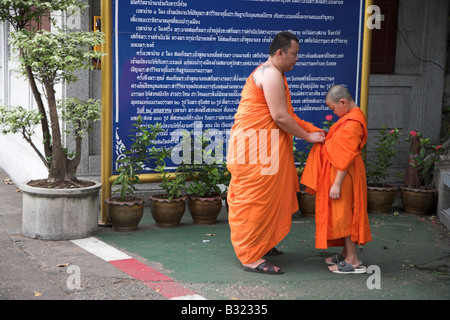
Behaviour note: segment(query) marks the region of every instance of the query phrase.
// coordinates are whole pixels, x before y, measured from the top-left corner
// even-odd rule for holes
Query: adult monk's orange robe
[[[299,183],[294,162],[293,151],[293,137],[279,128],[272,118],[262,90],[255,85],[252,74],[247,80],[242,92],[241,102],[235,115],[235,121],[231,131],[227,161],[227,167],[232,176],[229,187],[227,200],[229,208],[229,221],[231,232],[231,240],[238,258],[242,264],[252,263],[261,258],[272,248],[283,239],[290,230],[292,214],[298,210],[298,204],[296,194],[299,190]],[[285,95],[289,112],[300,126],[310,133],[321,130],[311,124],[300,119],[294,114],[287,82],[284,76],[286,90]]]
[[[324,144],[315,144],[311,150],[300,182],[307,186],[307,191],[316,195],[316,209],[315,213],[316,227],[316,248],[325,249],[330,246],[342,246],[344,237],[351,236],[351,240],[359,244],[364,244],[371,240],[371,235],[367,212],[367,190],[365,168],[361,154],[361,150],[367,141],[367,131],[366,118],[360,109],[356,108],[341,118],[331,127]],[[335,200],[329,199],[329,191],[334,182],[338,170],[347,172],[341,188],[340,198]]]

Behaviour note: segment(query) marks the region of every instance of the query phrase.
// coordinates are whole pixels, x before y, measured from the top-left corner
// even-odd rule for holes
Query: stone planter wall
[[[25,184],[20,187],[23,194],[22,235],[32,238],[50,240],[67,240],[83,238],[91,236],[97,233],[99,206],[99,193],[101,186],[97,181],[94,186],[85,188],[69,189],[48,189],[31,187]]]

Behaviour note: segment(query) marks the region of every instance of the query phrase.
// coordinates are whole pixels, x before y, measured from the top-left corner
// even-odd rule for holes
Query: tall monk
[[[326,263],[330,264],[329,270],[338,273],[366,273],[366,268],[362,266],[356,252],[356,244],[364,244],[371,240],[371,235],[367,212],[367,193],[365,169],[361,151],[367,140],[367,130],[366,119],[363,113],[355,103],[347,88],[341,85],[332,86],[326,96],[326,104],[340,119],[331,127],[324,144],[315,144],[311,150],[300,182],[307,186],[307,191],[316,194],[316,210],[315,214],[316,226],[316,248],[321,249],[337,246],[344,246],[341,253],[326,259]]]
[[[294,114],[287,82],[284,73],[293,69],[298,58],[299,48],[299,39],[289,32],[280,32],[273,40],[270,46],[268,60],[257,68],[248,78],[242,92],[241,100],[235,117],[235,121],[231,131],[227,161],[227,166],[232,176],[228,190],[229,220],[231,231],[231,240],[238,258],[243,265],[245,271],[258,272],[269,274],[282,274],[282,270],[266,261],[262,257],[268,253],[277,255],[283,252],[274,247],[286,236],[290,229],[292,214],[298,210],[296,192],[300,190],[293,157],[293,135],[312,143],[323,143],[325,138],[324,132],[299,118]]]

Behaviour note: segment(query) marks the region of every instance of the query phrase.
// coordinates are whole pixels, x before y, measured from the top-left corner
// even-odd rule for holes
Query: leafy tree
[[[56,98],[55,86],[62,82],[70,83],[77,81],[76,71],[83,69],[93,69],[91,58],[101,59],[102,53],[92,51],[93,47],[104,42],[102,33],[95,31],[72,31],[54,27],[52,32],[41,30],[27,30],[31,22],[35,22],[47,15],[53,23],[52,13],[56,11],[70,11],[77,6],[82,10],[88,6],[84,1],[72,0],[41,1],[37,0],[26,1],[20,0],[0,1],[0,21],[8,21],[15,30],[11,34],[11,42],[13,50],[17,54],[21,73],[27,77],[37,105],[44,141],[44,154],[41,154],[33,144],[33,149],[38,153],[48,170],[48,181],[52,182],[75,179],[76,170],[80,161],[81,141],[82,136],[79,129],[88,130],[87,122],[100,120],[100,102],[91,100],[84,102],[73,100],[59,103]],[[31,120],[15,123],[10,113],[16,111],[9,108],[1,108],[0,117],[11,120],[2,124],[4,133],[11,132],[21,132],[24,137],[30,144],[29,133],[34,132],[29,128],[36,125],[36,115],[34,111],[29,115],[21,118]],[[75,124],[73,133],[76,141],[76,147],[74,152],[69,152],[62,139],[62,129],[60,125],[60,118]],[[58,112],[58,108],[62,108],[64,117]],[[42,94],[38,88],[39,83],[42,87]],[[26,112],[22,107],[19,112]]]

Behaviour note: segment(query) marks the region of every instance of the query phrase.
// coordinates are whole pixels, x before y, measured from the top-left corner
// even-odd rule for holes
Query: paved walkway
[[[324,259],[337,250],[318,250],[314,248],[314,219],[294,215],[291,232],[278,247],[286,253],[281,256],[273,257],[269,260],[283,269],[286,274],[273,276],[244,272],[235,256],[230,241],[226,210],[222,210],[217,223],[211,226],[194,225],[188,211],[184,215],[181,226],[167,230],[156,227],[147,207],[138,231],[123,233],[115,232],[110,228],[100,227],[96,237],[73,241],[46,241],[27,238],[21,235],[21,193],[16,191],[16,186],[3,182],[8,176],[0,170],[0,193],[2,201],[0,208],[0,299],[21,300],[93,300],[128,299],[163,300],[184,298],[231,301],[238,300],[254,300],[341,299],[382,300],[401,299],[448,300],[450,296],[450,232],[433,216],[420,217],[399,212],[386,215],[370,215],[373,241],[359,249],[360,259],[373,273],[362,275],[336,275],[327,270]]]

